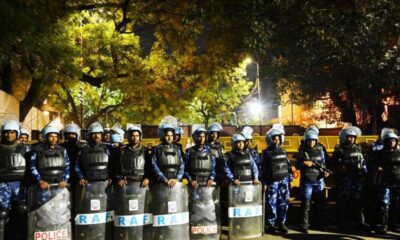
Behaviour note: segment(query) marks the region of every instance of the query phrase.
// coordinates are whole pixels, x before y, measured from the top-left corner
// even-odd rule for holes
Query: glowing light
[[[255,101],[250,102],[248,105],[250,113],[254,115],[258,115],[262,112],[263,106],[260,101],[255,100]]]

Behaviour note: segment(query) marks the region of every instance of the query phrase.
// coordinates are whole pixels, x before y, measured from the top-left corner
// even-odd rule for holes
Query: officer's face
[[[203,132],[199,132],[201,133],[197,134],[196,142],[198,145],[203,146],[205,144],[206,138],[206,134]]]
[[[346,138],[346,142],[349,144],[354,144],[356,139],[356,137],[354,136],[347,136]]]
[[[130,141],[133,145],[137,145],[140,141],[140,133],[137,131],[133,131],[130,135]]]
[[[276,135],[277,136],[273,136],[272,140],[275,146],[278,146],[280,143],[280,137]]]
[[[54,133],[50,133],[48,134],[47,135],[47,139],[48,143],[52,146],[56,144],[57,144],[59,136],[57,135],[59,134]]]
[[[15,131],[6,131],[4,135],[6,143],[7,142],[13,142],[17,140],[17,132]]]
[[[38,133],[37,137],[38,135],[38,140],[39,142],[43,140],[43,136],[42,133]]]
[[[177,134],[176,133],[174,140],[174,142],[178,143],[180,141],[181,137],[181,135]]]
[[[212,141],[216,141],[218,139],[219,133],[217,132],[211,132],[210,136]]]
[[[244,144],[246,148],[250,145],[251,141],[252,140],[247,140],[243,142],[245,143]]]
[[[395,139],[389,139],[389,143],[388,143],[390,148],[392,148],[392,149],[396,147],[397,143],[397,140]]]
[[[240,151],[244,149],[245,146],[245,142],[243,141],[237,141],[235,144],[236,149]]]
[[[103,141],[106,142],[110,142],[111,141],[111,137],[109,136],[111,136],[109,132],[108,132],[104,134],[104,138]]]
[[[24,134],[20,136],[19,139],[20,142],[24,143],[28,142],[28,136]]]
[[[174,139],[174,135],[172,131],[166,131],[164,134],[164,139],[166,143],[171,144],[172,144]]]
[[[73,133],[67,133],[66,135],[66,139],[69,141],[76,141],[77,139],[77,134]]]
[[[316,140],[312,139],[308,140],[307,140],[306,144],[307,142],[307,144],[310,148],[314,148],[316,144]]]
[[[102,134],[100,133],[91,133],[90,136],[90,140],[95,143],[97,144],[101,142],[102,136]]]

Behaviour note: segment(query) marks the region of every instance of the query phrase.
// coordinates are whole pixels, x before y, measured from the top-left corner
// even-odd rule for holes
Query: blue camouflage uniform
[[[321,145],[317,144],[313,149],[305,145],[299,148],[299,151],[296,156],[296,168],[300,170],[301,175],[300,180],[301,202],[302,219],[301,220],[300,227],[303,231],[308,232],[309,222],[309,214],[311,203],[312,196],[314,197],[317,211],[316,214],[317,220],[318,225],[323,226],[324,202],[324,192],[325,184],[323,175],[324,175],[323,170],[315,166],[308,167],[302,162],[307,161],[313,161],[318,163],[324,167],[326,163],[324,151]]]
[[[204,147],[200,149],[199,147],[195,146],[186,151],[185,171],[185,175],[189,181],[190,182],[197,179],[196,178],[196,177],[193,173],[188,170],[190,170],[191,162],[193,159],[194,152],[197,151],[201,153],[205,153],[211,155],[211,164],[212,162],[211,172],[208,178],[214,181],[216,177],[216,159],[214,155],[212,155],[211,151],[209,146],[204,146]]]
[[[40,155],[47,150],[51,149],[51,147],[46,143],[42,143],[36,147],[34,152],[32,152],[31,159],[31,173],[36,183],[38,183],[42,180],[48,181],[47,179],[43,179],[43,177],[39,171],[38,169],[38,165],[40,160]],[[57,145],[54,146],[54,150],[62,152],[62,156],[64,160],[65,164],[65,167],[61,180],[62,181],[68,182],[70,178],[70,162],[66,149],[57,144]],[[49,199],[50,195],[50,191],[44,190],[40,192],[39,197],[39,203],[42,204],[46,203]],[[58,182],[47,182],[50,184],[58,184]]]
[[[301,198],[305,200],[310,200],[314,194],[317,200],[323,200],[324,196],[323,191],[325,187],[325,183],[322,174],[324,173],[318,169],[315,170],[320,171],[319,177],[318,175],[316,181],[305,177],[306,171],[311,168],[304,165],[302,162],[312,160],[310,152],[316,153],[317,157],[319,154],[321,163],[325,166],[325,156],[322,149],[318,145],[313,149],[307,149],[307,147],[304,149],[300,149],[296,157],[296,168],[301,170],[301,175],[300,182],[301,194]],[[316,169],[313,166],[312,168]]]
[[[110,150],[111,146],[109,144],[103,143],[96,144],[96,143],[90,141],[83,147],[90,147],[88,148],[95,147],[101,144],[106,145],[105,151],[106,155],[110,158],[107,164],[108,166],[108,179],[111,179],[116,176],[116,172],[117,166],[114,165],[116,164],[112,164],[111,154]],[[75,169],[75,173],[79,181],[83,179],[86,179],[86,173],[82,172],[80,165],[82,164],[82,152],[83,146],[79,151],[77,155]]]
[[[180,147],[175,144],[169,144],[163,143],[154,147],[152,153],[152,162],[151,160],[153,173],[154,174],[157,181],[165,183],[168,180],[173,178],[178,180],[180,182],[184,174],[184,171],[185,165],[182,157]],[[179,168],[177,172],[172,175],[167,175],[167,173],[163,172],[160,167],[158,163],[158,161],[160,157],[161,152],[165,149],[169,149],[172,148],[176,154],[179,154],[178,159],[179,157]]]
[[[0,182],[0,208],[2,209],[11,210],[12,204],[15,203],[25,202],[26,193],[26,189],[22,181],[24,177],[24,172],[22,172],[20,178],[22,180],[19,180],[15,181],[15,180]],[[24,144],[18,143],[17,142],[13,144],[18,146],[16,146],[16,148],[15,152],[20,152],[22,158],[23,156],[26,160],[26,156],[27,158],[26,148]]]
[[[249,151],[257,166],[259,171],[260,171],[261,167],[261,159],[259,154],[257,150],[249,146],[246,150]]]
[[[381,183],[379,189],[379,206],[378,227],[378,231],[386,233],[388,226],[390,230],[398,232],[400,231],[399,217],[400,209],[400,150],[397,145],[395,148],[391,149],[385,146],[384,148],[378,151],[375,156],[379,159],[376,159],[377,166],[382,175],[381,179]],[[384,141],[392,138],[398,140],[397,135],[391,134],[394,136],[388,135]]]
[[[289,206],[290,188],[290,183],[293,179],[293,175],[289,160],[285,151],[283,148],[276,146],[270,146],[262,152],[261,171],[262,174],[261,179],[264,185],[267,186],[267,194],[266,198],[267,210],[266,220],[268,225],[272,227],[286,222],[287,211]]]
[[[234,164],[237,157],[238,156],[243,155],[248,153],[249,154],[251,173],[252,171],[252,179],[259,179],[259,173],[258,168],[251,154],[245,150],[243,152],[241,151],[233,150],[227,154],[227,164],[228,168],[227,175],[228,179],[232,182],[236,179],[242,180],[240,179],[243,178],[236,173],[235,164]]]
[[[347,226],[353,211],[355,211],[357,222],[361,224],[364,220],[362,209],[362,194],[365,177],[367,173],[367,169],[365,160],[362,154],[361,149],[357,144],[341,144],[336,146],[332,156],[332,161],[334,166],[335,176],[335,186],[337,187],[338,209],[338,223],[340,228],[346,228]]]

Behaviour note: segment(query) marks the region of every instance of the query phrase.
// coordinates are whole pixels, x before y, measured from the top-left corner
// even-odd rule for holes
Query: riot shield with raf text
[[[28,235],[27,239],[32,240],[54,239],[57,240],[68,240],[72,239],[71,226],[70,217],[71,219],[70,198],[69,190],[66,188],[60,189],[57,184],[53,184],[46,190],[42,190],[38,185],[31,186],[28,191]]]
[[[151,234],[152,224],[152,215],[150,211],[150,192],[148,187],[144,188],[141,187],[141,182],[136,182],[128,181],[124,189],[119,186],[114,186],[113,196],[114,222],[114,240],[120,240],[133,239],[137,240],[148,239]]]
[[[263,218],[262,195],[262,185],[254,185],[250,182],[241,182],[240,186],[236,186],[232,184],[230,185],[228,190],[229,204],[228,214],[229,220],[229,239],[243,239],[254,238],[262,236],[263,228]]]
[[[113,233],[112,233],[114,218],[114,213],[111,208],[111,201],[110,197],[111,187],[108,186],[108,181],[94,181],[89,183],[84,187],[79,185],[76,187],[75,200],[75,210],[76,212],[74,222],[75,220],[74,239],[77,240],[108,240],[113,238]]]
[[[190,239],[219,239],[221,232],[220,214],[219,193],[219,188],[215,185],[208,187],[204,184],[197,187],[198,188],[189,187],[189,200],[190,222]]]
[[[181,183],[177,183],[173,188],[169,188],[165,183],[158,183],[152,187],[152,198],[153,224],[152,239],[184,240],[189,239],[189,222],[188,199],[188,193],[187,186]]]

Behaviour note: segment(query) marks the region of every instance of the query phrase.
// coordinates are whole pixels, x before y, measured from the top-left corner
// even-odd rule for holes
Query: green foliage
[[[253,15],[254,25],[249,34],[256,37],[248,45],[257,50],[269,64],[271,73],[278,82],[278,88],[281,93],[292,92],[295,102],[305,104],[313,104],[316,100],[323,99],[329,96],[332,100],[334,105],[340,109],[342,120],[358,124],[378,125],[382,106],[382,100],[389,96],[397,95],[400,89],[398,75],[399,67],[398,38],[400,33],[399,14],[400,7],[397,1],[366,1],[278,1],[258,2],[259,6]],[[363,117],[357,113],[361,111],[364,113]]]

